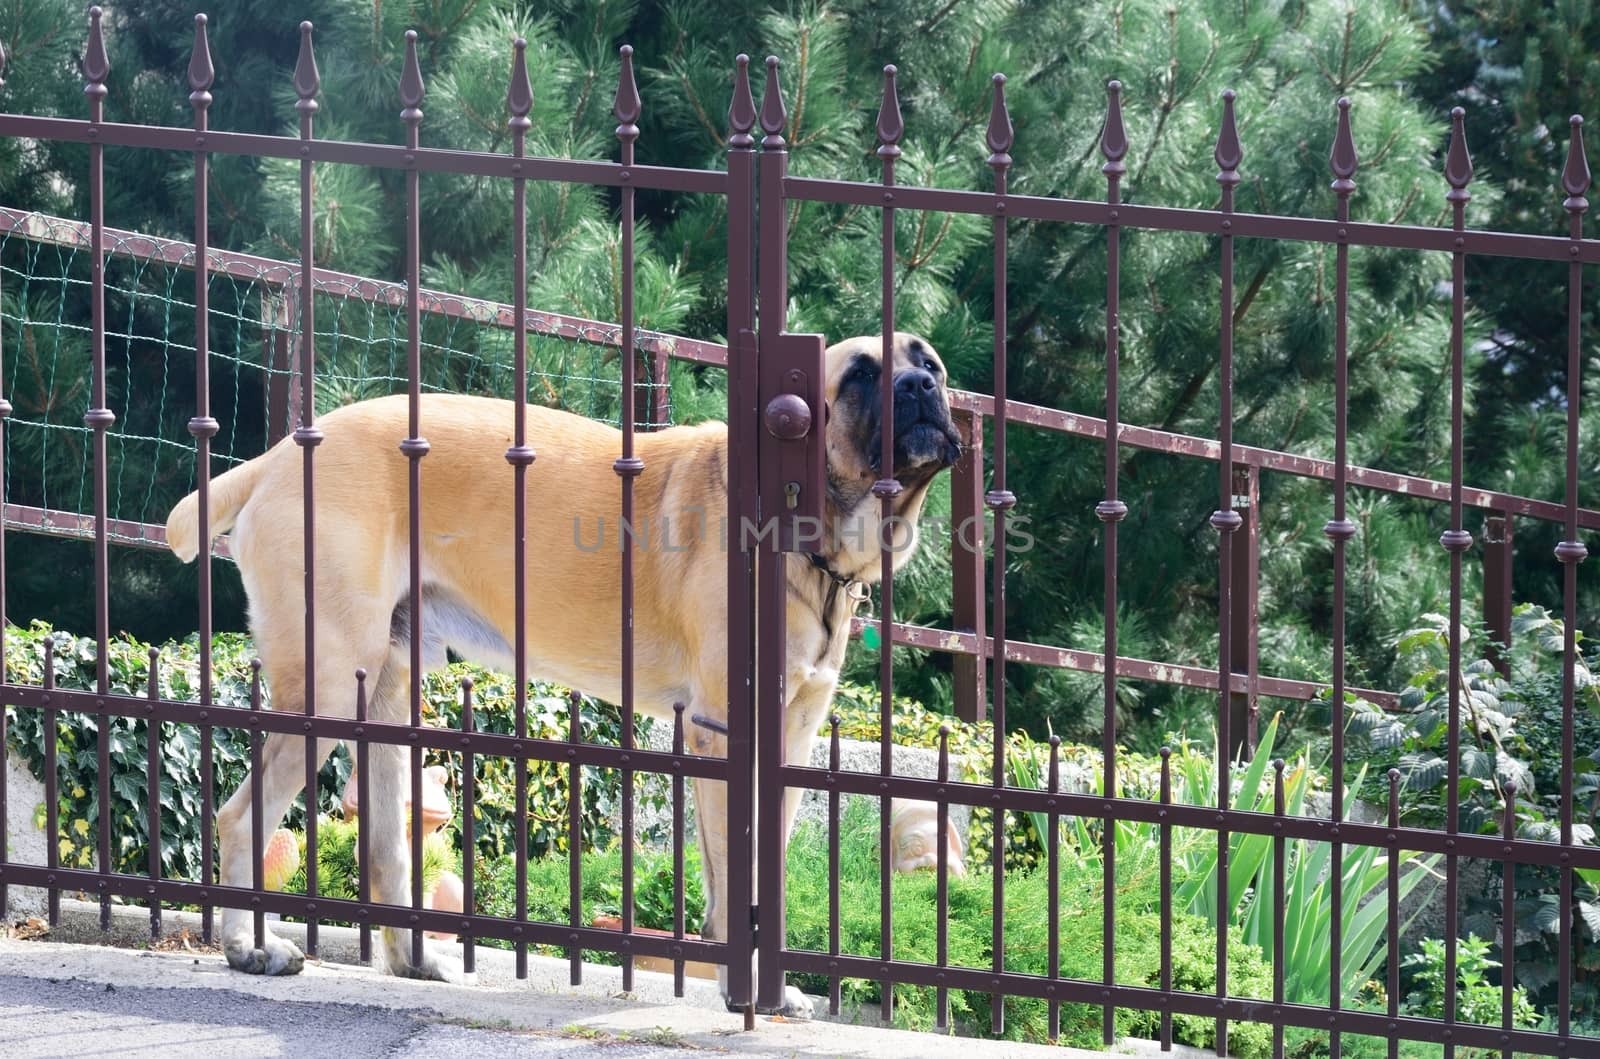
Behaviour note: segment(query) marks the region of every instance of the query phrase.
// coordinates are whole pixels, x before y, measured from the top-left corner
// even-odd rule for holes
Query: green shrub
[[[1447,989],[1455,994],[1456,1018],[1464,1022],[1501,1025],[1503,995],[1501,985],[1489,980],[1488,971],[1502,965],[1489,957],[1490,943],[1475,936],[1458,939],[1455,983],[1445,983],[1445,942],[1439,939],[1424,939],[1421,952],[1406,957],[1404,965],[1413,972],[1413,989],[1406,999],[1408,1013],[1443,1019]],[[1540,1018],[1523,988],[1515,987],[1513,993],[1512,1024],[1518,1027],[1536,1026]]]
[[[1515,608],[1507,679],[1482,655],[1488,639],[1470,628],[1463,644],[1458,768],[1459,827],[1464,831],[1498,835],[1503,825],[1508,789],[1515,787],[1515,830],[1520,839],[1556,842],[1562,795],[1563,669],[1564,623],[1539,606],[1522,604]],[[1363,701],[1351,700],[1349,725],[1356,751],[1348,760],[1371,763],[1363,796],[1380,804],[1388,799],[1384,774],[1391,765],[1402,774],[1400,805],[1403,822],[1443,828],[1448,800],[1449,627],[1444,617],[1430,613],[1396,645],[1413,671],[1395,714]],[[1514,963],[1517,980],[1549,1012],[1558,1004],[1557,941],[1562,920],[1557,868],[1521,863],[1514,868],[1515,934]],[[1577,750],[1573,774],[1574,842],[1594,845],[1600,772],[1600,683],[1595,676],[1600,657],[1580,629],[1576,633],[1574,739]],[[1573,936],[1575,961],[1580,968],[1600,968],[1600,871],[1578,868]],[[1463,933],[1495,938],[1501,934],[1502,896],[1497,887],[1488,892],[1463,893]],[[1592,1018],[1600,1008],[1600,989],[1593,975],[1578,974],[1571,993],[1572,1014]]]
[[[159,750],[163,875],[198,880],[202,875],[200,736],[194,725],[162,724]],[[56,717],[61,864],[69,866],[93,866],[100,823],[97,790],[97,716],[61,711]],[[118,716],[109,721],[111,751],[110,816],[114,870],[139,874],[148,870],[146,720]],[[460,680],[474,679],[474,723],[480,731],[510,733],[516,730],[512,679],[459,662],[429,675],[424,685],[424,723],[453,727],[460,726]],[[45,639],[57,642],[53,672],[59,688],[85,690],[95,687],[96,643],[35,622],[26,629],[7,626],[6,678],[12,683],[42,685]],[[515,849],[515,767],[510,759],[478,755],[473,762],[477,782],[473,835],[481,857],[497,857]],[[568,830],[568,768],[563,764],[531,760],[528,769],[529,856],[566,849]],[[213,702],[244,711],[250,703],[252,645],[243,634],[222,633],[212,638]],[[612,839],[611,821],[622,790],[616,770],[584,769],[582,831],[585,847],[606,846]],[[213,792],[218,806],[245,780],[249,761],[249,740],[242,728],[213,727]],[[197,701],[199,694],[198,639],[160,644],[159,693],[167,699]],[[150,645],[119,635],[109,642],[110,691],[119,695],[147,694]],[[570,701],[564,688],[535,682],[527,698],[528,733],[535,738],[565,739],[569,730]],[[7,706],[8,742],[41,781],[44,777],[44,710]],[[319,772],[317,804],[320,815],[336,814],[354,756],[341,746]],[[584,741],[617,744],[621,728],[618,710],[597,700],[580,698],[580,722]],[[424,765],[444,765],[458,819],[447,829],[458,849],[461,839],[461,756],[427,751]],[[665,803],[666,780],[636,775],[640,804]],[[282,826],[304,831],[303,801],[290,808]],[[636,732],[642,738],[650,721],[641,717]]]
[[[871,956],[879,954],[879,874],[875,808],[864,800],[850,800],[841,823],[840,943],[842,952]],[[1159,983],[1159,872],[1155,847],[1146,845],[1133,856],[1118,857],[1116,973],[1120,983],[1152,986]],[[1060,967],[1062,976],[1097,981],[1101,974],[1101,913],[1104,901],[1097,850],[1065,846],[1060,863]],[[828,951],[828,858],[825,828],[808,824],[797,829],[788,858],[788,938],[792,948]],[[1048,969],[1048,939],[1043,927],[1049,891],[1044,871],[1019,871],[1006,874],[1006,970],[1043,975]],[[950,964],[982,968],[991,965],[992,875],[980,867],[949,881],[948,943]],[[937,907],[935,876],[922,872],[895,876],[891,883],[895,958],[932,963],[936,956]],[[1202,918],[1179,912],[1172,917],[1174,984],[1205,993],[1215,991],[1215,932]],[[1230,935],[1229,993],[1270,998],[1271,974],[1260,951],[1234,931]],[[1042,1041],[1048,1034],[1046,1002],[1014,997],[1005,1000],[1007,1038]],[[927,1029],[934,1025],[935,990],[899,984],[895,991],[896,1025]],[[1099,1048],[1102,1010],[1090,1005],[1063,1004],[1061,1043]],[[987,1033],[990,996],[973,990],[950,991],[950,1017],[967,1031]],[[1241,1022],[1230,1033],[1233,1052],[1248,1059],[1269,1054],[1270,1028]],[[1200,1046],[1211,1044],[1215,1025],[1209,1018],[1175,1019],[1178,1039]],[[1147,1035],[1160,1025],[1156,1014],[1118,1009],[1118,1034]],[[880,1000],[876,981],[846,979],[840,988],[849,1003],[866,1005]],[[826,993],[827,978],[797,975],[797,983],[810,992]]]

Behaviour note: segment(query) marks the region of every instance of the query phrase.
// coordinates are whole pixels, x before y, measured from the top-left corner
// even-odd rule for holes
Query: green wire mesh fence
[[[82,421],[91,382],[89,229],[83,222],[0,207],[0,346],[5,352],[0,388],[15,406],[5,432],[6,521],[28,528],[77,536],[93,509],[89,430]],[[194,487],[194,445],[186,426],[194,405],[194,250],[192,244],[108,228],[106,237],[106,386],[117,421],[108,432],[110,533],[126,543],[152,543],[172,503]],[[213,476],[260,453],[291,431],[300,418],[299,269],[297,263],[213,250],[208,257],[211,406],[221,430],[213,442]],[[405,285],[316,269],[316,412],[406,389]],[[528,312],[529,401],[617,424],[623,411],[619,326],[554,313]],[[423,390],[514,396],[512,313],[510,306],[425,289],[421,292]],[[633,404],[636,425],[647,430],[674,421],[669,356],[725,366],[726,346],[648,332],[638,333],[641,389]]]

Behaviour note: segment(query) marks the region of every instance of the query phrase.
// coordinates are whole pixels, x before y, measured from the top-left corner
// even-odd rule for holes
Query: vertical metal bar
[[[948,966],[948,875],[949,871],[947,834],[950,826],[948,802],[942,797],[945,789],[941,786],[939,792],[941,796],[937,803],[936,924],[936,966],[942,970]],[[949,724],[941,724],[939,732],[938,765],[937,779],[940,785],[949,783],[949,736],[951,730]],[[949,1027],[949,1000],[948,989],[942,986],[936,989],[936,1028],[943,1031]],[[837,887],[837,863],[829,863],[835,877],[833,887]]]
[[[93,368],[91,405],[85,416],[85,423],[93,430],[94,550],[96,630],[96,692],[102,696],[109,693],[109,630],[107,502],[107,430],[116,418],[106,406],[104,202],[103,143],[91,138],[89,149],[89,202],[91,233],[91,345]],[[112,717],[102,711],[97,720],[98,824],[98,859],[101,930],[110,929],[110,897],[105,876],[112,872],[111,853],[110,770],[110,728]],[[104,121],[105,80],[110,71],[101,29],[101,9],[97,6],[89,8],[90,26],[88,43],[82,66],[85,77],[91,127]]]
[[[674,879],[673,898],[673,931],[675,940],[680,944],[685,936],[685,782],[681,770],[674,772],[671,784],[672,816],[672,850]],[[674,714],[672,747],[675,757],[681,758],[685,751],[684,713],[685,703],[676,700],[673,705]],[[682,998],[685,988],[685,962],[681,955],[681,944],[674,960],[674,996]]]
[[[757,723],[756,768],[762,790],[756,806],[758,943],[760,948],[756,1003],[769,1011],[781,1007],[785,993],[781,954],[786,938],[783,820],[783,790],[775,780],[785,757],[783,713],[787,698],[785,685],[786,595],[786,555],[773,548],[757,554],[758,648],[756,652]],[[768,356],[785,327],[787,292],[787,224],[783,183],[787,172],[788,148],[782,134],[787,118],[779,82],[779,59],[769,55],[765,89],[759,120],[764,133],[759,165],[760,189],[759,291],[761,308],[758,359]],[[742,911],[737,907],[730,909],[730,921]]]
[[[57,710],[48,704],[43,715],[45,762],[46,865],[52,874],[47,875],[48,889],[47,922],[52,928],[60,924],[60,892],[54,872],[59,866],[59,770]],[[55,639],[53,634],[44,638],[43,687],[47,704],[55,687]]]
[[[871,489],[880,506],[879,545],[881,566],[879,590],[881,639],[879,648],[880,774],[886,782],[892,772],[893,692],[892,647],[894,580],[893,502],[902,490],[894,469],[894,415],[896,367],[895,346],[895,239],[893,206],[885,205],[881,211],[881,341],[879,477]],[[896,66],[883,67],[884,83],[876,129],[879,143],[876,153],[882,164],[882,184],[887,190],[895,184],[895,163],[901,153],[898,143],[905,130],[896,89]],[[879,797],[880,909],[880,954],[886,968],[893,957],[892,881],[893,877],[892,799],[886,795]],[[886,976],[881,982],[880,1020],[888,1023],[893,1017],[894,982]],[[892,201],[892,192],[885,191],[885,203]],[[1003,915],[997,903],[996,915]]]
[[[1231,796],[1231,768],[1234,757],[1232,672],[1236,669],[1234,651],[1234,539],[1244,519],[1233,507],[1233,348],[1234,250],[1231,219],[1242,154],[1235,121],[1233,91],[1223,92],[1223,117],[1214,157],[1220,169],[1216,178],[1221,190],[1219,343],[1220,347],[1219,476],[1219,504],[1209,521],[1221,536],[1218,548],[1218,591],[1219,675],[1216,781],[1218,815],[1228,810]],[[1227,997],[1229,924],[1233,920],[1229,879],[1230,836],[1225,827],[1219,826],[1216,833],[1216,993],[1219,1003]],[[1219,1056],[1227,1053],[1227,1023],[1220,1016],[1215,1023],[1216,1046]]]
[[[7,618],[4,520],[0,518],[0,686],[8,682],[6,663],[6,626]],[[8,861],[8,843],[7,770],[0,760],[0,867]],[[5,450],[4,427],[13,407],[0,390],[0,482],[5,481]],[[0,759],[4,757],[8,743],[6,711],[0,706]],[[0,878],[0,915],[8,908],[8,885]],[[0,45],[0,75],[4,73],[6,58],[4,47]],[[0,326],[0,350],[3,350],[3,326]],[[0,88],[4,88],[4,77],[0,76]],[[0,381],[4,371],[0,370]]]
[[[1054,810],[1054,799],[1047,817],[1047,833],[1043,838],[1047,845],[1047,935],[1047,974],[1052,983],[1060,978],[1060,868],[1059,813]],[[1050,756],[1048,775],[1048,788],[1052,796],[1060,791],[1060,737],[1053,734],[1049,736]],[[1060,1036],[1060,1001],[1053,998],[1048,1002],[1048,1039],[1054,1043]],[[939,832],[941,857],[947,843],[942,820]]]
[[[323,441],[323,433],[314,424],[315,329],[314,320],[314,297],[315,233],[313,163],[304,157],[300,167],[301,277],[300,355],[302,367],[301,423],[293,435],[303,454],[303,527],[305,619],[304,624],[304,711],[310,724],[316,713],[315,688],[316,659],[314,450]],[[308,733],[305,746],[306,928],[306,955],[315,956],[317,945],[317,923],[313,912],[318,891],[317,830],[317,771],[316,738]],[[293,80],[298,99],[295,106],[300,116],[300,137],[308,142],[312,137],[312,121],[318,107],[315,97],[321,84],[312,49],[312,24],[306,20],[300,24],[301,43]]]
[[[1171,771],[1171,747],[1164,745],[1160,748],[1161,765],[1159,798],[1162,808],[1158,811],[1161,822],[1159,829],[1160,933],[1160,985],[1163,1007],[1160,1024],[1160,1048],[1164,1053],[1172,1050],[1173,1025],[1168,996],[1172,988],[1172,950],[1171,946],[1172,900],[1172,839],[1170,823],[1166,822],[1172,800]]]
[[[424,87],[416,52],[417,31],[407,29],[404,62],[399,86],[409,163],[405,175],[406,197],[405,233],[408,412],[408,435],[398,446],[408,461],[408,587],[410,725],[415,729],[422,726],[422,700],[423,664],[421,523],[422,519],[421,461],[431,448],[420,430],[421,370],[420,341],[420,175],[413,162],[418,149]],[[412,922],[417,922],[423,905],[423,759],[421,746],[413,743],[410,750],[410,837]],[[421,928],[410,931],[412,966],[422,965],[425,937]]]
[[[1398,844],[1400,771],[1392,767],[1388,772],[1388,823],[1391,833],[1387,870],[1386,889],[1388,903],[1387,912],[1387,1012],[1392,1025],[1399,1013],[1400,977],[1401,957],[1399,947],[1400,940],[1399,873],[1400,850]],[[1399,1059],[1399,1038],[1391,1031],[1388,1041],[1388,1059]]]
[[[621,743],[625,762],[634,745],[634,592],[634,485],[645,464],[635,451],[635,429],[640,392],[637,379],[638,353],[635,340],[634,232],[635,214],[634,188],[627,181],[634,157],[641,103],[633,72],[631,45],[620,48],[621,68],[613,112],[619,123],[615,131],[620,144],[621,186],[621,359],[623,397],[619,415],[622,421],[622,454],[612,465],[621,482]],[[626,766],[621,769],[622,979],[623,992],[633,991],[634,961],[630,950],[634,921],[634,771]]]
[[[1515,991],[1515,863],[1509,859],[1503,861],[1502,886],[1501,956],[1502,1000],[1502,1032],[1509,1033],[1513,1028],[1513,1007]],[[1514,780],[1506,783],[1502,828],[1502,836],[1508,844],[1516,838],[1516,822],[1515,809],[1517,789]],[[1508,1045],[1502,1049],[1502,1059],[1513,1059],[1512,1049]]]
[[[1472,542],[1472,535],[1463,529],[1464,373],[1463,334],[1464,311],[1465,253],[1458,249],[1452,255],[1452,305],[1450,349],[1452,366],[1451,417],[1450,528],[1441,535],[1440,544],[1448,551],[1450,563],[1447,788],[1446,831],[1454,835],[1460,827],[1459,811],[1462,555]],[[1455,1050],[1448,1027],[1456,1021],[1457,928],[1459,924],[1459,885],[1458,858],[1454,852],[1447,852],[1445,894],[1445,1059],[1453,1059]],[[1465,137],[1463,107],[1452,109],[1452,135],[1444,172],[1451,189],[1445,195],[1452,208],[1454,231],[1464,232],[1464,209],[1471,196],[1466,187],[1473,174]]]
[[[1502,677],[1510,678],[1509,648],[1512,640],[1512,565],[1515,516],[1509,510],[1488,514],[1484,520],[1483,551],[1483,617],[1487,632],[1489,657]]]
[[[963,411],[952,414],[962,441],[962,454],[951,471],[952,629],[973,634],[978,644],[985,642],[984,597],[985,580],[983,501],[983,422],[979,414]],[[951,656],[955,715],[968,724],[980,723],[985,715],[985,661],[981,654],[959,654]]]
[[[527,373],[526,322],[526,180],[517,161],[513,183],[513,328],[515,390],[513,443],[504,456],[513,469],[513,550],[515,727],[518,739],[527,739],[526,471],[536,457],[526,438]],[[514,159],[524,158],[533,96],[526,66],[526,40],[518,36],[513,42],[513,63],[507,98]],[[528,764],[521,756],[515,761],[517,822],[515,830],[515,913],[518,924],[527,920],[527,854]],[[579,928],[582,838],[581,833],[581,766],[575,760],[570,768],[569,873],[572,883],[569,912],[571,927]],[[571,740],[581,742],[580,713],[581,697],[574,691],[571,698]],[[516,977],[520,980],[527,977],[527,945],[519,939],[515,946]],[[572,985],[581,983],[581,950],[574,944],[569,954]]]
[[[754,515],[756,489],[754,450],[756,443],[756,345],[753,277],[755,273],[755,127],[757,115],[749,83],[747,54],[736,56],[733,91],[728,113],[728,285],[727,332],[729,343],[728,400],[729,433],[728,460],[729,494],[725,517],[730,533],[727,549],[728,657],[726,679],[729,782],[725,785],[729,847],[725,946],[729,1005],[745,1008],[745,1029],[753,1029],[753,989],[751,957],[754,951],[753,917],[755,852],[749,845],[754,823],[753,736],[755,716],[754,558],[742,531],[742,519]]]
[[[1274,774],[1274,815],[1279,819],[1275,822],[1272,852],[1273,874],[1273,924],[1272,931],[1273,1005],[1273,1059],[1284,1059],[1285,1034],[1281,1008],[1285,1000],[1286,965],[1285,960],[1286,856],[1286,844],[1282,828],[1282,819],[1286,812],[1284,777],[1285,762],[1281,757],[1272,762]],[[1392,887],[1390,894],[1397,893]]]
[[[568,839],[569,895],[569,927],[573,932],[570,936],[571,945],[568,952],[570,981],[573,986],[582,985],[582,956],[576,931],[583,926],[581,919],[582,893],[582,767],[574,755],[569,766]],[[582,696],[577,690],[569,691],[569,742],[574,748],[582,743],[581,718]],[[524,854],[519,857],[519,879],[518,894],[521,902],[518,920],[526,919],[525,845]],[[526,798],[524,785],[522,799]],[[519,829],[520,836],[526,829]]]
[[[477,915],[476,894],[476,841],[475,828],[476,794],[475,757],[471,751],[470,735],[475,729],[473,696],[474,684],[470,677],[462,677],[461,682],[461,726],[464,750],[462,760],[462,833],[463,919],[462,930],[463,954],[463,973],[475,974],[476,941],[471,925]]]
[[[991,628],[995,639],[991,682],[993,731],[991,783],[998,791],[1006,786],[1006,624],[1005,601],[1006,520],[1017,499],[1006,487],[1007,369],[1007,245],[1004,207],[1014,130],[1004,95],[1005,75],[996,72],[991,78],[993,88],[991,112],[984,139],[990,153],[985,162],[992,170],[997,208],[992,227],[994,281],[992,365],[995,395],[993,488],[985,495],[985,504],[994,512],[993,585]],[[993,815],[992,880],[993,917],[991,942],[993,970],[1004,971],[1004,894],[1006,829],[1004,805],[996,805]],[[1004,996],[996,990],[991,999],[991,1032],[998,1036],[1004,1029]],[[892,629],[884,632],[886,645],[892,637]]]
[[[160,650],[152,646],[148,651],[148,675],[147,696],[150,701],[146,708],[147,827],[150,930],[152,938],[159,938],[162,931],[162,906],[157,894],[157,885],[161,877],[160,768],[162,723],[154,716],[154,704],[159,698],[159,670]],[[4,753],[4,745],[0,742],[0,753]]]
[[[1330,927],[1329,1009],[1336,1014],[1342,1006],[1343,883],[1342,860],[1343,843],[1339,839],[1339,826],[1344,817],[1344,737],[1346,546],[1357,530],[1346,514],[1348,387],[1348,302],[1349,246],[1343,233],[1336,248],[1335,419],[1336,424],[1333,517],[1324,525],[1324,533],[1333,541],[1334,571],[1332,627],[1333,645],[1331,715],[1332,761],[1329,772],[1337,779],[1332,784],[1331,864],[1335,866],[1329,878],[1332,912]],[[1358,163],[1349,120],[1350,99],[1342,96],[1337,103],[1340,118],[1329,162],[1336,178],[1331,184],[1337,198],[1337,220],[1348,224],[1350,196],[1356,188],[1352,179]],[[1341,1059],[1341,1036],[1336,1024],[1330,1032],[1330,1059]]]
[[[1102,835],[1104,903],[1102,931],[1102,980],[1108,991],[1115,981],[1115,823],[1110,815],[1116,792],[1116,771],[1117,545],[1118,524],[1127,514],[1127,506],[1118,498],[1119,428],[1118,363],[1120,327],[1120,226],[1117,222],[1121,178],[1127,169],[1123,162],[1128,146],[1120,105],[1121,82],[1113,80],[1107,84],[1108,106],[1100,146],[1106,161],[1101,169],[1107,180],[1106,421],[1104,498],[1094,510],[1104,526],[1104,651],[1103,782],[1106,813]],[[1103,1006],[1102,1039],[1106,1047],[1114,1043],[1114,1006],[1108,1002]]]
[[[262,707],[261,664],[260,658],[251,658],[250,714],[250,750],[252,891],[254,948],[261,949],[264,945],[265,915],[260,903],[260,894],[265,891],[265,854],[266,846],[262,802],[264,794],[264,778],[262,774],[263,749],[266,736],[260,725]],[[365,859],[358,859],[358,867],[362,889],[362,899],[366,899],[367,874]],[[365,708],[364,695],[358,690],[357,718],[364,721]],[[358,753],[359,763],[364,775],[364,745]],[[370,950],[363,952],[364,959],[370,959]]]
[[[1579,419],[1582,377],[1582,265],[1575,249],[1569,267],[1566,466],[1565,489],[1565,535],[1554,551],[1563,566],[1564,634],[1562,716],[1562,773],[1559,828],[1561,845],[1571,848],[1574,844],[1575,722],[1577,594],[1577,566],[1587,556],[1587,546],[1578,538],[1577,521],[1579,478]],[[1576,974],[1573,939],[1574,901],[1574,873],[1569,854],[1560,868],[1557,1021],[1561,1047],[1570,1047],[1572,990]],[[1583,118],[1573,114],[1568,156],[1562,179],[1567,196],[1562,204],[1569,214],[1569,233],[1574,249],[1580,245],[1587,193],[1591,180],[1582,137]]]
[[[198,565],[198,635],[199,693],[203,709],[213,704],[213,628],[212,541],[210,513],[210,443],[220,427],[209,411],[209,206],[208,202],[209,154],[204,148],[208,131],[208,117],[214,71],[209,51],[206,14],[195,15],[195,37],[188,73],[196,135],[194,201],[195,340],[196,410],[187,427],[196,442],[197,519],[200,550]],[[204,753],[202,813],[203,828],[202,847],[203,873],[208,886],[212,879],[213,858],[211,796],[214,779],[210,764],[212,732],[208,725],[201,730]],[[209,935],[212,917],[210,906],[205,907],[203,933]]]
[[[368,705],[366,689],[367,670],[358,667],[355,672],[356,684],[355,716],[357,723],[356,763],[357,801],[361,811],[371,814],[370,787],[368,762],[369,746],[365,735],[364,726],[368,720]],[[364,964],[370,964],[372,959],[372,944],[370,915],[366,907],[371,901],[370,826],[357,825],[357,857],[358,899],[362,905],[359,938],[360,961]]]
[[[840,911],[841,901],[840,858],[840,792],[835,788],[830,788],[828,795],[829,920],[829,955],[836,957],[840,954]],[[835,773],[840,770],[839,714],[834,713],[830,719],[829,771]],[[841,978],[832,974],[829,985],[829,1009],[831,1014],[839,1015],[841,1002]],[[938,928],[942,933],[945,925],[941,922]]]

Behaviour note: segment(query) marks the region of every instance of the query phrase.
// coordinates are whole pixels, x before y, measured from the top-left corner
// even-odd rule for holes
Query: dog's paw
[[[292,943],[268,933],[264,938],[263,946],[259,948],[253,946],[253,939],[249,937],[231,940],[225,944],[224,951],[228,964],[235,969],[246,973],[275,976],[297,974],[303,969],[304,956],[300,949]]]
[[[780,1015],[786,1018],[803,1019],[811,1019],[814,1013],[813,1001],[795,986],[785,985],[783,1004],[775,1008],[770,1009],[757,1004],[757,1012],[769,1015]],[[728,1010],[735,1013],[743,1011],[743,1006],[732,1003],[724,994],[724,1001]]]
[[[804,1019],[810,1019],[814,1012],[813,1001],[795,986],[785,986],[785,993],[783,1006],[773,1014],[782,1015],[787,1018]]]
[[[436,981],[459,985],[465,982],[462,962],[459,956],[447,952],[431,944],[424,947],[422,963],[411,964],[409,943],[399,947],[399,952],[389,952],[388,967],[395,976],[428,981]]]

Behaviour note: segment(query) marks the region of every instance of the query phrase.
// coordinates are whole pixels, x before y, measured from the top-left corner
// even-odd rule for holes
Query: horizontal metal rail
[[[1600,869],[1600,848],[1409,827],[1255,812],[1086,793],[1057,792],[1016,786],[1006,787],[867,772],[784,765],[777,774],[784,786],[875,797],[889,796],[975,807],[1003,808],[1010,813],[1049,813],[1194,828],[1198,830],[1238,832],[1319,842],[1334,842],[1424,853],[1438,853],[1550,866]]]
[[[1330,1009],[1322,1006],[1207,994],[1044,976],[1011,971],[998,972],[901,960],[830,954],[810,950],[786,949],[783,954],[786,967],[806,973],[872,980],[889,977],[898,983],[1100,1005],[1111,1001],[1120,1006],[1165,1013],[1229,1018],[1326,1030],[1330,1023]],[[1460,1023],[1443,1028],[1438,1020],[1342,1009],[1337,1022],[1349,1032],[1435,1042],[1445,1038],[1460,1044],[1492,1048],[1512,1047],[1540,1054],[1571,1054],[1567,1040],[1552,1034]]]
[[[0,701],[17,706],[146,719],[163,722],[279,733],[400,746],[526,761],[543,761],[611,769],[627,769],[723,781],[728,777],[727,759],[588,743],[421,725],[357,720],[353,718],[203,704],[195,702],[6,683],[0,685]]]
[[[869,183],[790,177],[783,182],[787,198],[836,204],[959,213],[1023,220],[1039,220],[1114,227],[1304,242],[1502,256],[1567,263],[1600,264],[1600,240],[1498,232],[1240,213],[1194,208],[1166,207],[919,187],[896,186],[891,189]]]
[[[51,867],[0,861],[0,883],[92,893],[100,897],[119,896],[142,900],[154,899],[176,904],[204,904],[328,920],[344,920],[363,926],[417,927],[421,930],[560,947],[577,946],[609,951],[720,963],[729,960],[726,942],[675,938],[531,920],[516,920],[322,896],[309,900],[303,895],[160,878],[59,867]]]
[[[974,633],[895,622],[893,626],[894,643],[937,652],[994,659],[994,637],[984,637],[981,651]],[[1117,676],[1216,691],[1219,687],[1218,670],[1201,667],[1160,662],[1118,655],[1115,663]],[[1006,660],[1043,667],[1102,673],[1106,672],[1103,653],[1006,639]],[[1268,676],[1255,676],[1237,672],[1231,675],[1230,690],[1242,694],[1255,690],[1261,695],[1306,701],[1319,697],[1330,685]],[[1385,708],[1396,708],[1399,696],[1394,693],[1375,689],[1349,688],[1351,692]],[[878,619],[853,617],[852,631],[858,635],[866,628],[879,629]]]
[[[522,157],[494,153],[243,133],[191,130],[133,124],[0,114],[0,137],[24,137],[55,141],[186,152],[203,150],[211,153],[346,164],[388,169],[542,181],[724,195],[727,189],[726,173],[714,170],[695,170],[649,165],[624,165],[614,162]]]

